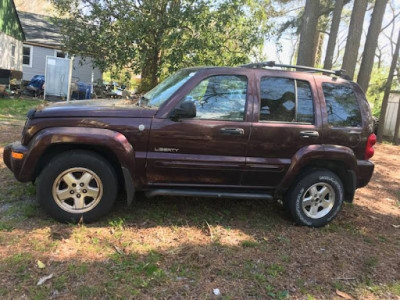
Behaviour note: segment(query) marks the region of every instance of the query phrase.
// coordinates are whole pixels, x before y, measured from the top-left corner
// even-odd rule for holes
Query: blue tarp
[[[45,82],[45,76],[43,75],[35,75],[31,80],[29,83],[27,87],[32,90],[34,90],[38,91],[43,89],[43,86]]]

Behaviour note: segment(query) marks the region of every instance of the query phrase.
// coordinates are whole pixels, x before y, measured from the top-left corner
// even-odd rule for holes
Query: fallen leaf
[[[53,273],[47,276],[41,277],[38,282],[37,285],[39,286],[46,282],[48,280],[52,278],[53,277]]]
[[[393,227],[397,229],[398,228],[400,228],[400,225],[396,225],[392,224]]]
[[[44,269],[45,267],[45,265],[42,261],[38,260],[37,263],[39,269]]]
[[[337,289],[336,290],[336,294],[341,297],[345,299],[352,300],[354,300],[354,298],[350,295]]]

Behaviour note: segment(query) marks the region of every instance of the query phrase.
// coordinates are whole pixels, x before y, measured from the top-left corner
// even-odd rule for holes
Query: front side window
[[[262,77],[261,82],[260,93],[261,97],[260,110],[260,121],[290,122],[294,122],[312,124],[314,121],[314,113],[313,100],[311,88],[308,82],[286,78],[270,77]]]
[[[339,84],[323,83],[322,85],[325,99],[327,112],[328,116],[328,123],[333,126],[342,127],[361,127],[362,123],[361,115],[359,106],[354,92],[351,86],[347,84]]]
[[[28,46],[23,46],[23,65],[27,66],[31,66],[32,56],[32,47]]]
[[[195,119],[220,120],[241,121],[244,119],[247,94],[247,79],[245,76],[229,75],[219,75],[217,76],[212,76],[200,82],[190,93],[185,96],[183,101],[193,101],[196,106],[196,115]]]

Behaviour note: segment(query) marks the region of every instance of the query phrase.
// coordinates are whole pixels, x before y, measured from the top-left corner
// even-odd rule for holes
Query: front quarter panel
[[[54,127],[52,128],[44,129],[34,136],[29,143],[27,152],[20,170],[19,174],[15,174],[20,181],[29,181],[34,179],[34,175],[36,164],[44,152],[48,147],[53,145],[72,144],[93,145],[91,146],[105,147],[113,152],[118,159],[121,166],[126,168],[131,172],[132,178],[134,174],[133,172],[135,165],[135,154],[132,146],[124,135],[118,132],[107,129],[95,128],[69,127]]]

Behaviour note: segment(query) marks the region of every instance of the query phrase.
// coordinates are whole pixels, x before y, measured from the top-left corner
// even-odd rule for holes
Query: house
[[[11,0],[0,0],[0,85],[10,85],[10,79],[16,78],[17,79],[21,79],[23,70],[22,61],[23,42],[25,38],[24,34],[17,12],[14,2]]]
[[[50,17],[42,15],[19,11],[18,13],[26,38],[23,44],[23,80],[29,81],[35,75],[44,75],[46,66],[46,57],[51,56],[64,58],[68,58],[68,53],[64,53],[62,50],[63,43],[60,28],[52,22]],[[75,56],[73,70],[72,74],[73,78],[88,84],[97,82],[102,79],[102,73],[98,68],[94,66],[90,58],[83,59],[79,56]]]

